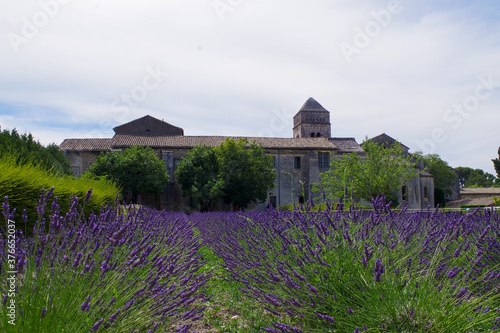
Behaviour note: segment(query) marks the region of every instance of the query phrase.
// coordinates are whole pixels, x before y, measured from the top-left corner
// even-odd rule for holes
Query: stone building
[[[277,176],[275,189],[269,192],[266,202],[255,204],[252,208],[263,210],[269,204],[276,206],[303,202],[316,195],[311,191],[312,185],[320,180],[319,174],[328,170],[331,158],[354,152],[365,153],[354,138],[337,138],[331,136],[330,113],[313,98],[309,98],[293,118],[293,138],[247,137],[248,141],[260,144],[267,153],[273,157]],[[185,136],[183,129],[148,115],[114,128],[115,135],[111,138],[103,139],[66,139],[60,146],[70,161],[72,169],[77,176],[86,171],[102,152],[124,149],[131,146],[138,145],[153,147],[159,158],[165,162],[171,180],[162,194],[141,194],[142,202],[162,209],[183,211],[189,209],[189,200],[182,195],[181,189],[173,174],[180,160],[196,145],[218,146],[228,137],[220,136]],[[421,196],[413,200],[408,196],[414,191],[406,190],[407,195],[401,194],[412,208],[425,208],[429,202],[433,206],[433,186],[432,177],[422,176],[407,188],[417,188]],[[241,137],[232,137],[237,140]],[[426,187],[428,192],[423,192]]]

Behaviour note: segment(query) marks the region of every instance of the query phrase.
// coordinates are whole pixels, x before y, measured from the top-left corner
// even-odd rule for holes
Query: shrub
[[[13,157],[5,157],[0,160],[0,194],[1,198],[8,196],[11,206],[16,208],[14,218],[18,224],[18,228],[28,235],[30,235],[38,215],[36,204],[39,200],[42,189],[48,189],[55,187],[54,194],[57,198],[57,203],[62,211],[68,210],[71,197],[76,196],[81,201],[83,201],[88,190],[92,188],[92,195],[85,206],[85,212],[87,215],[92,211],[98,212],[101,206],[109,202],[113,203],[118,192],[118,188],[113,182],[102,179],[94,179],[90,177],[77,178],[67,175],[57,175],[51,171],[32,164],[17,165]]]
[[[14,157],[16,164],[22,165],[25,164],[31,164],[36,165],[46,170],[50,170],[58,174],[71,174],[70,168],[70,164],[64,153],[60,151],[58,146],[54,144],[51,144],[45,147],[35,140],[31,134],[24,134],[20,135],[15,129],[10,132],[6,130],[0,132],[0,158],[10,158]]]
[[[203,239],[223,261],[225,270],[238,283],[242,294],[259,301],[268,312],[276,315],[275,323],[260,330],[267,332],[323,332],[327,331],[350,332],[370,331],[379,332],[479,332],[498,327],[500,300],[498,281],[500,277],[500,241],[498,237],[500,216],[496,213],[477,210],[466,215],[454,213],[426,212],[408,213],[403,210],[394,214],[381,201],[375,203],[373,212],[351,209],[346,212],[327,210],[320,213],[279,211],[263,213],[197,215],[197,222]]]
[[[194,321],[200,318],[203,307],[197,304],[204,301],[203,288],[211,274],[198,273],[204,263],[197,254],[201,246],[185,214],[161,212],[152,209],[129,207],[126,216],[121,208],[103,207],[99,213],[83,219],[80,214],[81,208],[74,202],[66,213],[59,212],[55,204],[50,214],[41,215],[37,222],[34,238],[26,238],[17,232],[15,243],[15,253],[11,252],[7,241],[0,238],[0,289],[2,293],[0,311],[0,331],[5,333],[72,332],[144,332],[165,331],[187,332]],[[40,212],[49,211],[50,192],[42,194],[38,208]],[[10,303],[15,300],[15,319],[6,304]],[[5,218],[12,218],[9,206],[4,204]],[[43,227],[44,220],[49,227],[47,233]]]

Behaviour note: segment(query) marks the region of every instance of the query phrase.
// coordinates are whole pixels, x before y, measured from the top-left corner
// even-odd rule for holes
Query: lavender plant
[[[353,210],[335,211],[329,207],[320,213],[273,211],[258,213],[224,214],[220,213],[199,214],[193,217],[205,242],[223,261],[224,270],[240,285],[241,294],[259,301],[268,312],[277,316],[274,323],[260,329],[266,332],[452,332],[484,332],[497,329],[500,318],[499,283],[500,279],[500,247],[499,214],[477,210],[466,215],[433,211],[419,213],[391,212],[383,199],[377,199],[374,211]]]
[[[2,259],[0,270],[1,285],[0,332],[143,332],[187,332],[193,323],[200,318],[204,309],[201,305],[205,300],[204,287],[210,276],[209,272],[199,273],[205,262],[198,253],[201,245],[198,237],[194,235],[192,226],[185,214],[163,212],[141,207],[103,207],[99,214],[85,217],[76,197],[72,202],[69,211],[64,214],[60,212],[56,196],[49,208],[52,190],[42,193],[38,206],[38,219],[33,238],[26,238],[21,231],[16,234],[15,269],[15,296],[9,295],[9,285],[7,279],[9,272],[6,239],[0,239],[0,255]],[[16,306],[14,326],[10,321],[6,305],[14,297]],[[7,220],[13,216],[6,199],[3,210]],[[90,192],[84,200],[90,198]]]

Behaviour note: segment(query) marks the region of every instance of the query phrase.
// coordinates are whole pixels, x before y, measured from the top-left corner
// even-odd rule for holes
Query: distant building
[[[493,198],[500,198],[500,188],[496,187],[480,188],[469,188],[460,188],[461,195],[461,199],[450,202],[447,207],[455,208],[459,208],[462,206],[490,206],[495,204]]]
[[[354,138],[341,138],[331,137],[330,113],[313,98],[309,98],[293,118],[293,138],[247,137],[250,142],[254,141],[262,146],[269,155],[273,156],[275,168],[277,172],[276,186],[274,190],[269,191],[266,202],[256,204],[252,207],[261,210],[270,204],[274,206],[303,202],[317,195],[311,191],[313,184],[319,182],[321,173],[329,170],[331,158],[354,152],[365,154]],[[157,154],[165,163],[170,175],[170,181],[162,194],[141,194],[142,202],[159,208],[178,211],[189,210],[189,200],[182,195],[181,189],[173,174],[180,160],[196,145],[218,146],[228,137],[222,136],[185,136],[182,129],[148,115],[114,128],[115,135],[111,138],[103,139],[66,139],[60,146],[70,161],[73,172],[78,176],[87,170],[101,152],[120,150],[136,145],[148,146],[153,148]],[[433,177],[427,174],[422,174],[401,190],[401,200],[412,208],[424,208],[434,204],[434,196]],[[241,137],[231,137],[237,140]]]

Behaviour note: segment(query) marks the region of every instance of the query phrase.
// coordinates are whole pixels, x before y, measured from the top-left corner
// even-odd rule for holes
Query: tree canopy
[[[459,171],[459,182],[461,187],[490,187],[494,185],[497,180],[495,176],[480,169],[475,169],[468,167],[457,167],[456,170]]]
[[[193,202],[206,205],[215,199],[222,199],[228,203],[232,203],[241,207],[247,207],[250,202],[257,201],[264,201],[267,197],[267,192],[273,188],[276,175],[273,165],[272,157],[266,155],[262,147],[254,142],[250,143],[245,139],[236,140],[229,138],[218,147],[198,146],[191,150],[186,157],[181,160],[175,174],[185,195],[190,195]]]
[[[361,156],[356,152],[346,155],[341,158],[333,158],[330,165],[331,169],[324,173],[320,174],[321,181],[313,187],[315,191],[324,191],[329,199],[339,198],[347,196],[351,196],[354,199],[363,199],[369,201],[383,194],[386,198],[394,203],[397,202],[399,192],[402,186],[418,174],[418,172],[415,167],[418,161],[403,150],[400,144],[396,143],[391,146],[385,147],[369,140],[363,143],[363,148],[367,156]]]
[[[4,130],[0,133],[0,157],[13,157],[18,165],[31,164],[38,166],[46,170],[50,170],[59,175],[66,174],[70,174],[70,164],[68,160],[60,150],[56,144],[50,144],[46,147],[33,138],[32,134],[28,133],[23,134],[19,134],[15,128],[12,131]]]
[[[499,146],[498,153],[498,158],[492,160],[492,161],[494,165],[495,170],[497,174],[497,177],[500,178],[500,148]]]
[[[129,191],[132,193],[132,200],[136,202],[138,192],[162,192],[164,187],[169,181],[168,173],[164,162],[159,159],[153,149],[149,147],[135,146],[131,146],[122,152],[118,151],[107,152],[99,155],[95,163],[91,165],[88,172],[94,176],[100,177],[104,176],[109,179],[115,180],[125,193]]]
[[[453,186],[457,178],[456,174],[446,161],[442,160],[438,154],[430,154],[424,155],[420,152],[416,152],[413,156],[418,156],[421,160],[429,166],[428,172],[434,176],[434,180],[435,188],[438,188],[444,190]]]
[[[191,197],[192,203],[209,204],[213,199],[222,196],[222,187],[223,183],[219,178],[219,162],[214,148],[201,145],[195,147],[188,152],[187,156],[180,161],[175,174],[178,182],[181,186],[184,195]]]

